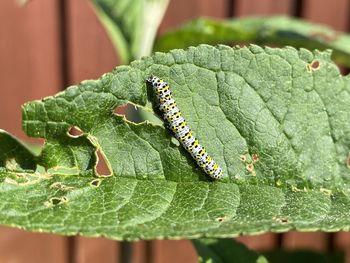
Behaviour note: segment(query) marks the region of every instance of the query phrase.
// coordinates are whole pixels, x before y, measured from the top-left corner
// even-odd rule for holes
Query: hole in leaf
[[[320,62],[316,60],[317,61],[314,61],[310,64],[311,68],[315,70],[319,68],[320,66]]]
[[[91,181],[90,184],[90,185],[95,187],[99,187],[102,181],[101,179],[95,179]]]
[[[140,123],[146,121],[148,121],[155,124],[162,125],[162,122],[153,112],[145,110],[143,107],[136,106],[136,105],[128,103],[128,104],[121,106],[118,107],[113,110],[113,112],[115,115],[123,117],[130,122],[136,123]]]
[[[254,170],[254,166],[251,162],[250,164],[247,164],[246,167],[247,171],[251,173],[253,175],[251,176],[256,176],[256,171]]]
[[[45,205],[49,207],[55,206],[58,205],[65,203],[69,202],[68,201],[68,198],[65,196],[61,196],[63,197],[57,197],[49,198],[51,199],[47,202],[45,202]]]
[[[253,153],[252,158],[253,163],[257,163],[255,162],[259,161],[259,157],[258,154],[254,154]]]
[[[62,202],[61,198],[51,198],[50,200],[53,205],[57,205]]]
[[[97,162],[97,163],[94,169],[97,176],[101,176],[106,177],[110,176],[113,174],[111,169],[103,153],[98,148],[95,153],[96,154]]]
[[[240,155],[239,159],[241,160],[239,161],[245,162],[247,159],[248,158],[244,155]]]
[[[71,126],[67,132],[67,135],[72,138],[77,138],[83,135],[83,131],[78,127],[76,126],[72,126],[72,128]]]
[[[287,224],[288,223],[288,219],[287,218],[273,217],[274,220],[282,224]]]
[[[254,168],[253,164],[248,164],[247,163],[246,168],[248,172],[251,172],[255,169]]]
[[[306,66],[308,71],[309,72],[318,70],[320,67],[320,61],[316,60],[313,61],[309,64]]]
[[[114,109],[113,112],[114,114],[119,115],[125,116],[127,113],[127,109],[130,105],[131,104],[127,104],[125,105],[119,106]]]
[[[220,223],[225,221],[226,220],[226,216],[221,216],[217,218],[216,217],[216,221],[220,222]]]

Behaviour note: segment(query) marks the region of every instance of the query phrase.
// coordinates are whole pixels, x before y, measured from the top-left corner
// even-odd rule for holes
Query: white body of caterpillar
[[[155,76],[150,76],[147,80],[148,83],[152,84],[156,93],[157,98],[159,102],[159,108],[163,115],[164,120],[168,122],[172,131],[174,132],[175,136],[196,161],[199,166],[211,177],[215,179],[219,179],[223,177],[223,172],[221,167],[209,156],[204,147],[200,145],[198,141],[192,133],[191,129],[187,125],[185,120],[182,116],[181,112],[172,96],[169,85],[161,79]]]

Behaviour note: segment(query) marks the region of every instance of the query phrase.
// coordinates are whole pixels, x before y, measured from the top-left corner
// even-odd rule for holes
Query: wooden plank
[[[228,16],[229,1],[223,0],[218,0],[214,1],[210,0],[193,0],[189,2],[188,0],[177,0],[175,1],[170,1],[169,5],[159,29],[160,34],[164,33],[171,28],[179,26],[189,20],[191,20],[201,16],[213,17],[218,18],[223,18]]]
[[[329,238],[329,234],[321,232],[300,232],[292,231],[282,235],[282,247],[286,249],[310,249],[318,251],[324,251],[328,248]]]
[[[15,262],[38,263],[44,263],[48,262],[53,263],[67,263],[66,248],[66,239],[65,237],[48,234],[32,233],[17,229],[4,227],[0,227],[0,262]]]
[[[102,74],[110,71],[120,63],[118,57],[104,28],[101,24],[96,16],[90,1],[82,0],[76,0],[74,1],[66,1],[66,12],[67,19],[66,23],[67,55],[67,80],[69,85],[76,84],[85,79],[94,79],[99,78]],[[119,262],[120,252],[120,247],[118,242],[101,238],[92,238],[78,237],[73,240],[75,249],[73,257],[77,260],[77,263],[100,262],[111,262],[115,263]]]
[[[55,1],[34,1],[25,7],[21,8],[15,4],[15,1],[0,1],[0,35],[2,36],[0,42],[0,75],[1,81],[0,112],[1,128],[6,130],[22,138],[26,138],[21,128],[21,106],[24,102],[55,94],[62,87],[60,72],[61,74],[60,61],[57,7]]]
[[[334,247],[339,250],[339,249],[345,253],[346,263],[350,263],[350,233],[348,232],[339,232],[334,234]]]
[[[294,2],[293,0],[261,0],[257,1],[253,0],[234,0],[235,5],[233,7],[233,12],[235,16],[259,15],[285,14],[288,15],[293,14]]]
[[[322,0],[322,5],[319,0],[305,0],[304,5],[302,9],[302,17],[309,21],[326,24],[336,29],[337,30],[346,31],[348,30],[349,20],[350,2],[347,0],[339,0],[335,1],[331,0]]]
[[[268,250],[277,246],[278,241],[277,234],[268,233],[264,233],[264,234],[253,236],[244,236],[236,237],[237,241],[241,242],[247,246],[249,248],[253,250]]]
[[[76,237],[76,245],[75,247],[76,251],[75,257],[76,261],[73,263],[92,263],[99,262],[110,263],[114,263],[119,262],[120,251],[119,250],[119,244],[118,242],[102,238],[94,238]]]
[[[25,7],[21,8],[16,5],[14,1],[0,1],[0,53],[0,77],[1,81],[0,100],[0,128],[4,129],[21,138],[26,138],[21,128],[21,106],[24,102],[55,94],[61,88],[60,45],[58,30],[57,1],[34,1]],[[54,235],[31,233],[11,228],[1,227],[0,244],[0,262],[62,262],[66,262],[66,238]]]
[[[162,241],[153,241],[153,260],[150,262],[157,263],[164,263],[162,262],[173,263],[183,262],[190,263],[197,263],[198,261],[197,254],[191,242],[187,240],[179,240],[181,241],[173,240],[166,240]]]
[[[318,251],[324,251],[327,249],[328,245],[328,237],[325,233],[321,232],[309,232],[311,233],[304,232],[300,232],[292,231],[287,234],[283,236],[283,240],[282,247],[288,249],[310,249]]]
[[[132,246],[132,262],[135,263],[148,263],[153,262],[153,241],[136,241],[138,242],[134,242]]]
[[[91,1],[81,0],[77,0],[73,1],[67,1],[67,37],[68,43],[67,47],[68,51],[68,78],[69,84],[75,84],[86,79],[95,79],[99,77],[104,73],[111,71],[116,66],[120,63],[113,46],[104,28],[100,23],[94,12]]]

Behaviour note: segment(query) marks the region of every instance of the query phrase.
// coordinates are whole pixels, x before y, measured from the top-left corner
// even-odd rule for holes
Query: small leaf
[[[159,25],[169,2],[169,0],[122,0],[115,1],[105,0],[92,0],[95,6],[96,14],[106,29],[116,50],[124,64],[128,63],[132,60],[150,54],[154,39]]]
[[[5,131],[0,129],[0,170],[2,167],[12,171],[23,170],[36,170],[36,160],[34,155],[30,150],[14,137],[9,134]]]
[[[232,239],[200,239],[192,241],[197,251],[199,258],[199,262],[221,263],[227,263],[231,262],[240,263],[266,263],[268,262],[265,257],[249,249],[242,244]]]
[[[160,51],[168,51],[175,48],[185,48],[196,45],[205,43],[210,44],[255,43],[261,45],[279,45],[283,46],[288,45],[296,47],[302,47],[310,49],[318,49],[322,50],[329,49],[333,50],[333,58],[336,62],[344,64],[346,66],[350,66],[350,35],[336,31],[326,26],[307,22],[299,19],[281,16],[274,17],[258,17],[242,18],[231,20],[217,20],[202,18],[190,22],[172,31],[168,32],[159,39],[156,43],[155,50]]]

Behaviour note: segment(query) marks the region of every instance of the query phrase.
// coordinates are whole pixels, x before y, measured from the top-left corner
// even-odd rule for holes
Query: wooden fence
[[[94,79],[120,63],[103,28],[95,16],[89,0],[34,0],[27,6],[20,8],[16,5],[15,0],[0,0],[0,127],[21,138],[27,139],[21,129],[21,104],[27,101],[51,95],[70,85],[85,79]],[[32,263],[51,262],[70,263],[105,262],[109,263],[126,262],[123,258],[131,257],[131,263],[197,262],[196,255],[189,241],[144,241],[127,244],[99,238],[66,237],[28,232],[10,228],[0,227],[0,262],[21,262]],[[250,15],[261,15],[284,14],[303,18],[310,21],[327,24],[338,30],[350,31],[350,0],[344,0],[176,0],[172,0],[160,28],[161,33],[190,19],[200,16],[208,16],[220,18],[235,17]],[[325,252],[340,248],[346,252],[347,262],[350,262],[350,233],[325,234],[320,232],[312,233],[303,233],[292,232],[285,234],[273,234],[269,233],[257,236],[237,238],[253,249],[269,249],[278,247],[291,249],[306,248]]]

